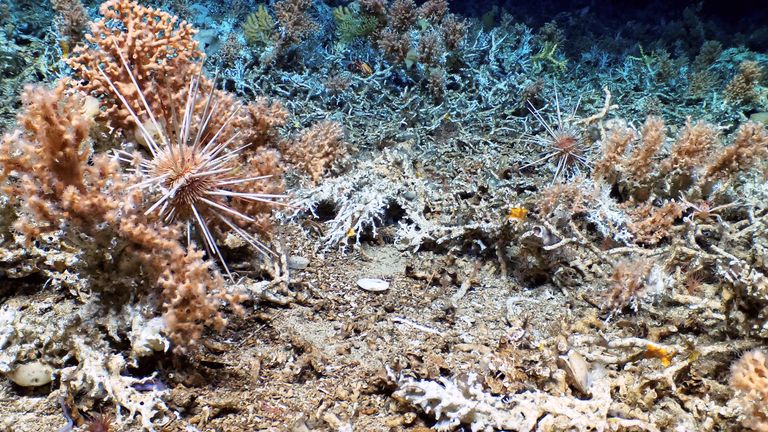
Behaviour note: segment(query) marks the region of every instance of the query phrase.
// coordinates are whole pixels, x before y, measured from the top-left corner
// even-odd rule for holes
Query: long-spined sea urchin
[[[527,134],[523,137],[524,141],[535,144],[543,149],[543,154],[537,159],[521,167],[523,169],[534,165],[546,163],[551,160],[555,160],[555,171],[552,181],[553,185],[565,174],[577,172],[579,168],[591,168],[588,153],[589,149],[582,140],[581,131],[574,123],[575,114],[578,109],[579,103],[578,101],[572,112],[564,117],[562,113],[558,95],[555,91],[555,102],[557,118],[557,124],[552,124],[547,121],[539,110],[528,100],[528,109],[544,128],[546,132],[545,136]]]
[[[170,121],[171,127],[161,127],[157,117],[152,111],[126,59],[116,46],[122,64],[131,80],[148,118],[150,132],[115,84],[100,67],[100,72],[112,90],[129,112],[151,154],[152,159],[139,159],[135,169],[143,179],[135,186],[144,190],[157,191],[159,196],[144,213],[148,215],[155,211],[167,223],[182,222],[186,224],[187,242],[191,241],[192,225],[196,226],[209,254],[216,257],[228,275],[233,278],[211,231],[211,223],[220,223],[229,228],[260,253],[267,255],[273,254],[270,248],[257,237],[238,225],[237,221],[244,223],[255,222],[254,218],[228,204],[233,199],[279,204],[286,195],[253,193],[235,191],[231,187],[268,179],[270,176],[243,177],[239,169],[240,165],[236,162],[248,144],[232,148],[240,134],[239,130],[223,141],[222,134],[239,112],[240,106],[232,108],[226,119],[215,132],[208,130],[210,121],[220,108],[219,101],[215,96],[215,87],[212,82],[202,112],[197,113],[202,75],[202,65],[198,74],[191,76],[185,106],[180,116],[174,110],[170,119],[164,119],[166,124]],[[135,156],[122,150],[118,155],[123,162],[136,163]]]

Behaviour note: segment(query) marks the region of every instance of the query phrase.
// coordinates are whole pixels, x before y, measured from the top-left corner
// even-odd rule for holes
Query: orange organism
[[[360,60],[357,60],[351,63],[350,63],[348,67],[350,71],[356,72],[360,73],[365,76],[369,76],[373,74],[373,68],[365,62]]]
[[[526,219],[528,211],[526,208],[518,207],[511,207],[507,215],[507,220],[515,220],[522,221]]]

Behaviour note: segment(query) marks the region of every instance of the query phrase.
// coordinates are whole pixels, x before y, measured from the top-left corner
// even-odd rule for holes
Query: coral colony
[[[768,431],[768,45],[765,10],[733,3],[726,12],[707,2],[535,2],[419,0],[141,0],[57,0],[38,2],[0,0],[0,313],[0,430],[19,431],[354,431]]]

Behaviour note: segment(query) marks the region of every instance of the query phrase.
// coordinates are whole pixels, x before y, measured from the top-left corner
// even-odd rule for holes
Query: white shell
[[[369,278],[362,278],[357,280],[357,285],[362,289],[366,291],[373,292],[382,292],[388,290],[390,284],[386,281],[381,279]]]
[[[581,392],[585,394],[590,394],[590,389],[592,382],[592,377],[590,371],[590,365],[584,358],[584,357],[574,350],[570,350],[565,356],[560,356],[557,360],[557,364],[565,371],[568,382]]]
[[[53,370],[50,366],[38,361],[23,364],[18,366],[7,374],[7,377],[17,385],[25,387],[32,387],[41,386],[50,383],[52,379]]]

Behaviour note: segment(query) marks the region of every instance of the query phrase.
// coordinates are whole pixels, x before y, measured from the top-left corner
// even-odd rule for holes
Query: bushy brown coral
[[[640,201],[644,201],[652,191],[669,193],[668,198],[678,199],[679,193],[695,186],[706,186],[702,192],[707,192],[711,183],[731,178],[738,173],[752,168],[761,160],[768,159],[768,133],[762,125],[752,122],[741,125],[730,146],[720,147],[720,138],[716,127],[703,122],[688,122],[678,134],[669,154],[662,154],[661,150],[667,137],[664,123],[661,118],[649,116],[642,128],[639,137],[634,137],[632,132],[623,125],[610,129],[605,140],[602,158],[595,163],[594,176],[612,183],[620,183],[623,189]],[[652,162],[663,157],[661,164]],[[627,147],[632,150],[627,154]]]
[[[241,121],[239,126],[243,132],[245,132],[244,142],[250,144],[252,149],[267,147],[274,147],[277,143],[278,129],[286,124],[289,114],[280,102],[263,97],[257,97],[244,108],[245,116]]]
[[[738,104],[746,104],[754,102],[758,99],[758,94],[756,90],[756,86],[762,78],[763,74],[762,68],[756,61],[746,60],[740,64],[738,72],[727,85],[724,91],[724,96],[727,101]]]
[[[703,43],[699,51],[692,64],[694,70],[699,71],[703,71],[716,62],[722,52],[723,46],[719,41],[711,40]]]
[[[64,40],[70,48],[80,42],[85,34],[87,29],[87,25],[89,21],[87,11],[80,0],[52,0],[51,4],[57,15],[57,27],[59,34],[64,37]]]
[[[702,167],[719,141],[718,132],[712,125],[700,121],[695,123],[688,121],[679,134],[673,145],[670,156],[665,159],[661,166],[661,172],[666,174],[679,175],[688,175],[692,174],[694,169]]]
[[[224,321],[219,312],[220,302],[227,300],[234,302],[238,299],[225,293],[219,273],[209,271],[208,264],[194,247],[187,249],[178,242],[178,229],[147,217],[143,210],[143,196],[140,189],[128,190],[132,182],[123,175],[116,160],[104,154],[93,154],[89,146],[89,129],[98,110],[95,100],[59,84],[53,91],[31,86],[23,95],[24,109],[19,118],[20,129],[5,137],[0,145],[0,162],[4,181],[3,192],[19,201],[22,216],[15,226],[32,241],[43,232],[62,229],[73,244],[96,250],[96,256],[111,260],[127,256],[134,257],[141,265],[140,274],[150,290],[156,286],[162,290],[161,303],[168,322],[168,332],[174,341],[182,346],[195,342],[206,325],[220,328]],[[108,274],[109,283],[101,289],[109,289],[123,277],[132,278],[136,275]],[[103,262],[94,262],[89,265],[102,266]]]
[[[312,5],[312,0],[280,0],[274,4],[274,11],[281,28],[281,42],[289,44],[294,44],[300,42],[309,34],[315,31],[318,27],[317,23],[312,20],[308,13]]]
[[[416,5],[413,0],[394,0],[394,1],[389,8],[389,24],[395,31],[401,33],[409,30],[411,26],[415,24],[418,17]]]
[[[654,165],[652,162],[654,157],[661,148],[666,138],[666,132],[664,122],[662,118],[654,116],[649,116],[646,120],[643,126],[640,134],[641,138],[639,145],[635,148],[630,157],[623,162],[623,168],[636,184],[647,184],[649,175],[651,174]]]
[[[768,432],[768,356],[763,350],[757,349],[746,353],[736,362],[731,367],[730,384],[736,392],[734,400],[741,410],[741,422],[744,427],[759,432]]]
[[[576,177],[574,180],[562,183],[555,183],[544,189],[538,197],[536,211],[542,217],[553,218],[557,220],[563,219],[568,220],[572,219],[575,215],[587,212],[596,198],[595,191],[591,188],[585,186],[584,177]]]
[[[446,73],[444,69],[440,67],[431,67],[429,70],[429,74],[427,78],[427,88],[435,101],[438,102],[443,99],[446,89]]]
[[[19,117],[20,128],[4,138],[0,150],[0,163],[3,167],[2,176],[6,180],[18,176],[18,181],[7,181],[2,191],[13,199],[25,199],[25,217],[19,219],[15,227],[33,238],[43,231],[55,229],[64,218],[83,226],[93,215],[89,212],[95,210],[105,218],[115,219],[118,205],[114,200],[105,199],[98,189],[111,181],[113,166],[107,158],[97,158],[92,165],[87,164],[91,154],[87,140],[93,117],[98,110],[98,102],[79,93],[67,92],[65,86],[61,85],[50,91],[37,87],[27,87],[22,96],[24,111]]]
[[[284,149],[284,153],[287,159],[309,174],[312,180],[317,183],[330,165],[344,154],[345,150],[343,143],[343,130],[339,124],[331,121],[324,121],[313,126],[301,133],[294,143]]]
[[[635,138],[635,133],[626,124],[620,123],[610,129],[607,136],[603,141],[603,157],[595,164],[593,173],[596,178],[602,178],[606,180],[610,183],[615,182],[618,175],[618,168],[621,161],[625,158],[625,154],[630,144]]]
[[[466,23],[449,12],[446,0],[429,0],[417,8],[414,0],[394,0],[386,10],[386,14],[378,17],[380,23],[385,24],[376,34],[376,41],[385,58],[391,62],[405,64],[409,69],[418,62],[428,70],[437,66],[445,69],[447,58],[446,54],[457,49],[465,36],[466,30]],[[376,7],[379,12],[384,2],[378,2],[371,5]]]
[[[135,127],[128,110],[116,97],[107,81],[112,81],[125,97],[130,107],[140,116],[146,116],[146,111],[123,63],[122,54],[147,98],[147,103],[154,113],[163,113],[166,107],[182,106],[184,97],[182,91],[187,88],[190,76],[198,75],[202,53],[198,48],[198,42],[193,39],[195,31],[190,25],[163,11],[143,6],[129,0],[108,0],[100,6],[101,19],[91,24],[91,31],[86,37],[88,44],[78,46],[66,61],[80,80],[78,88],[85,93],[102,99],[101,119],[108,119],[112,126],[132,132]]]
[[[434,25],[440,24],[448,13],[448,0],[428,0],[419,7],[417,12],[418,16]]]
[[[459,18],[453,15],[446,16],[441,25],[442,39],[447,50],[452,51],[457,50],[464,39],[467,31],[468,25],[465,20]]]
[[[269,176],[268,181],[245,183],[233,186],[231,190],[243,193],[281,195],[285,193],[285,184],[283,178],[283,168],[285,164],[280,153],[274,149],[268,148],[261,148],[255,151],[247,153],[241,163],[244,168],[250,175],[258,177]],[[234,209],[250,216],[254,220],[245,226],[249,229],[258,232],[261,238],[271,239],[273,222],[272,211],[275,205],[265,202],[234,198],[230,204]],[[303,157],[312,157],[309,153]]]
[[[644,203],[637,206],[633,206],[634,203],[628,203],[625,207],[632,221],[628,226],[629,231],[633,234],[635,241],[642,244],[651,245],[657,244],[670,234],[670,230],[676,221],[682,217],[684,208],[679,202],[673,201],[669,201],[659,207],[654,206],[649,203]]]
[[[718,157],[705,168],[704,175],[707,180],[718,180],[727,179],[731,177],[736,173],[750,169],[761,159],[768,159],[768,132],[766,132],[764,125],[753,122],[748,122],[739,128],[731,145],[722,150]]]
[[[381,49],[386,59],[395,63],[403,63],[411,49],[411,37],[406,33],[399,33],[391,28],[386,28],[380,33],[378,41],[379,50]]]
[[[442,54],[445,52],[445,48],[439,35],[434,30],[423,34],[420,39],[417,47],[418,55],[418,61],[427,66],[435,66],[440,63]]]
[[[360,0],[359,3],[362,11],[370,15],[382,18],[386,14],[386,10],[387,4],[386,0]]]
[[[618,263],[615,267],[610,279],[611,285],[605,299],[605,306],[612,311],[618,311],[629,305],[643,295],[651,286],[653,282],[651,276],[654,265],[653,262],[647,259],[638,259],[634,260],[625,260]]]

